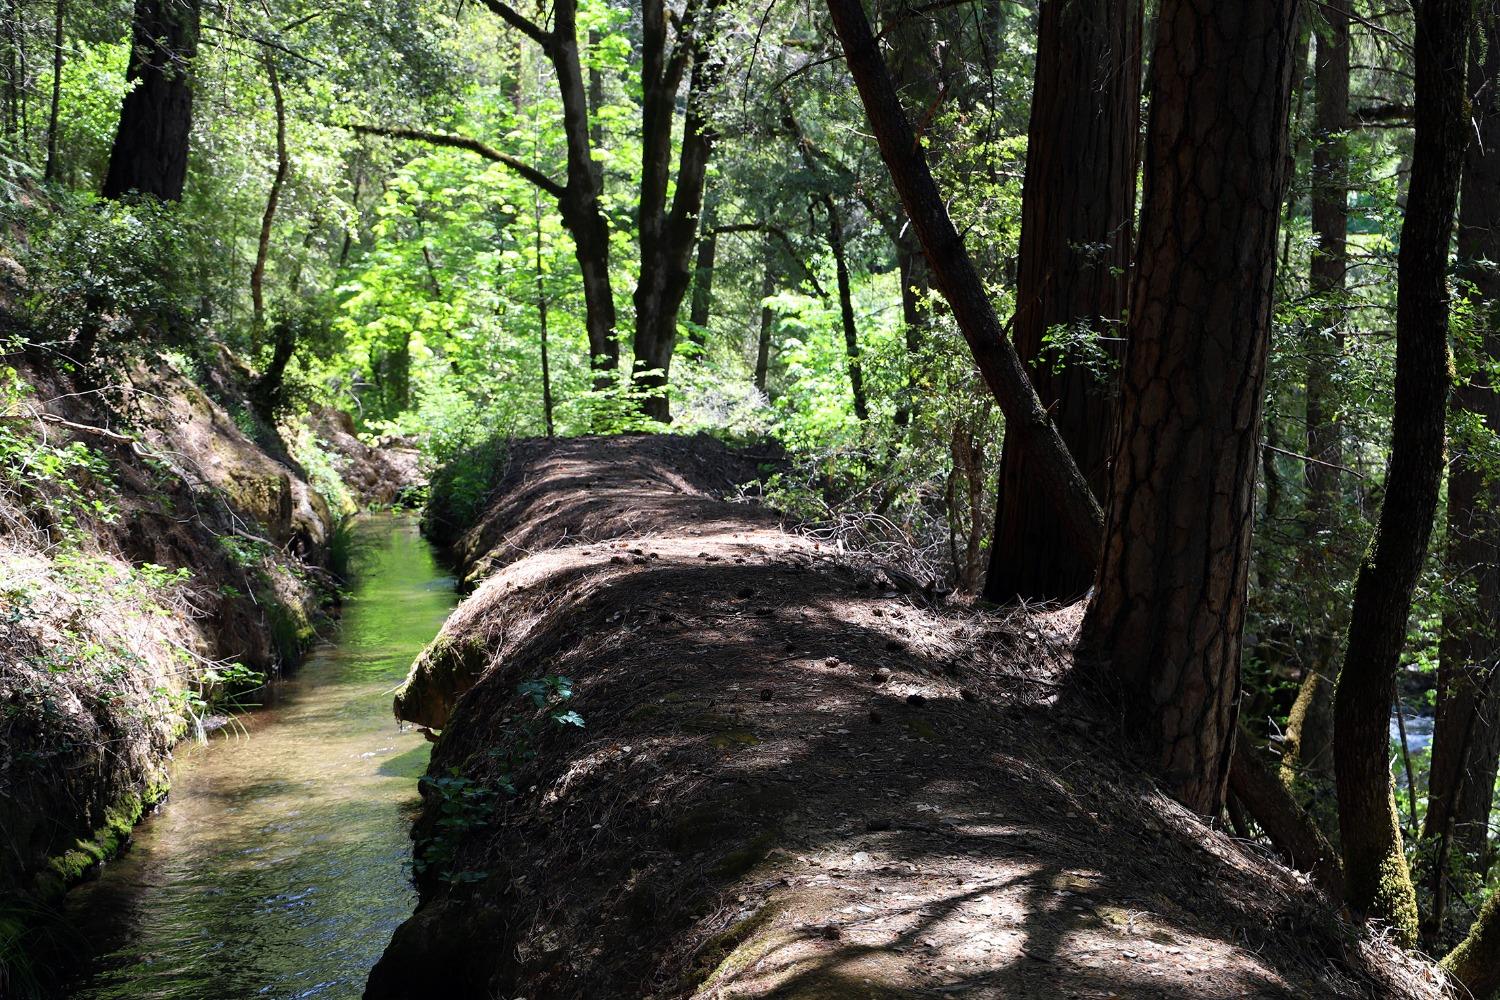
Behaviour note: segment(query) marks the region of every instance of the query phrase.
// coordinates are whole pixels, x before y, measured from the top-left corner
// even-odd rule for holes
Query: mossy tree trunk
[[[1445,611],[1438,675],[1437,706],[1424,837],[1430,844],[1431,869],[1426,873],[1432,902],[1423,920],[1423,940],[1434,945],[1441,940],[1450,885],[1456,878],[1463,889],[1484,878],[1489,866],[1488,824],[1500,752],[1500,696],[1495,675],[1500,666],[1500,482],[1473,450],[1478,442],[1459,436],[1449,470],[1446,558],[1449,576],[1457,583],[1455,603]],[[1456,421],[1476,418],[1489,434],[1500,433],[1500,398],[1485,367],[1500,362],[1500,255],[1500,98],[1500,5],[1484,3],[1477,32],[1470,42],[1468,90],[1477,139],[1469,144],[1464,164],[1457,236],[1458,270],[1472,302],[1474,319],[1473,374],[1455,389],[1452,414]]]
[[[1373,548],[1358,572],[1345,658],[1335,698],[1335,763],[1341,837],[1348,902],[1356,913],[1388,922],[1407,943],[1415,939],[1418,912],[1404,853],[1390,770],[1389,724],[1398,665],[1404,647],[1414,591],[1425,561],[1444,468],[1444,433],[1449,381],[1447,265],[1461,165],[1469,132],[1464,75],[1472,3],[1467,0],[1424,0],[1415,13],[1415,134],[1409,186],[1398,259],[1397,350],[1391,449],[1382,508]]]

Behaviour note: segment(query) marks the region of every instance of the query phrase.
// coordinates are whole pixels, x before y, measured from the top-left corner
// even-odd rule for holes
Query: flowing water
[[[453,586],[408,518],[378,516],[356,525],[355,584],[338,629],[291,678],[276,685],[265,707],[242,717],[204,743],[186,742],[176,750],[171,797],[163,808],[137,830],[131,851],[70,897],[71,916],[99,955],[69,996],[93,1000],[357,997],[396,925],[411,913],[416,897],[409,884],[409,827],[417,800],[416,780],[427,765],[428,746],[421,734],[399,730],[391,714],[391,694],[422,647],[433,637],[455,602]]]

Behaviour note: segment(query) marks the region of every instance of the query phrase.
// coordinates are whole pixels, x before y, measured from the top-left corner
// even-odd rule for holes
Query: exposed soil
[[[430,772],[494,790],[511,774],[517,791],[489,818],[428,787],[418,846],[451,848],[455,885],[424,873],[421,908],[399,931],[369,981],[369,998],[848,997],[1437,997],[1445,993],[1435,970],[1343,922],[1303,878],[1162,797],[1121,754],[1117,733],[1055,698],[1068,664],[1078,612],[1002,613],[928,601],[896,586],[898,576],[781,528],[773,512],[719,498],[755,475],[757,461],[702,438],[642,437],[517,443],[488,513],[456,547],[472,579],[484,578],[420,660],[397,701],[399,716],[442,731]],[[516,692],[517,683],[549,673],[570,676],[585,729],[553,725]],[[530,725],[535,756],[511,772],[518,732]]]
[[[0,492],[0,912],[19,899],[51,899],[122,847],[134,823],[167,791],[166,765],[173,743],[198,725],[189,696],[211,700],[225,691],[213,677],[234,663],[267,674],[294,660],[311,639],[320,598],[333,588],[321,566],[330,523],[327,507],[294,468],[251,441],[224,407],[169,364],[84,376],[18,356],[0,357],[0,368],[16,370],[1,418],[15,435],[60,447],[75,442],[90,449],[90,465],[16,475],[17,454],[6,454],[9,476]]]

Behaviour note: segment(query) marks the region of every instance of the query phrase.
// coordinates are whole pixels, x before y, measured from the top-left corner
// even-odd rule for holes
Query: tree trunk
[[[1114,359],[1128,293],[1139,125],[1141,10],[1139,3],[1108,0],[1072,0],[1041,5],[1035,85],[1029,132],[1013,341],[1043,402],[1096,496],[1104,493],[1116,403],[1102,360],[1065,353],[1066,367],[1057,372],[1052,357],[1042,357],[1044,336],[1055,327],[1066,326],[1091,338],[1084,348]],[[1092,584],[1096,566],[1068,549],[1055,505],[1037,490],[1024,452],[1008,439],[1001,457],[995,526],[984,596],[994,602],[1071,599],[1083,595]]]
[[[901,289],[903,331],[909,369],[906,387],[894,413],[893,422],[900,427],[907,427],[917,410],[918,384],[917,364],[923,341],[926,322],[922,304],[930,290],[931,280],[925,257],[914,235],[908,233],[895,242]]]
[[[44,181],[56,180],[59,118],[65,46],[66,0],[56,0],[54,15],[53,54],[52,66],[53,72],[47,136],[47,150],[44,171]]]
[[[1306,394],[1307,454],[1323,463],[1304,462],[1312,527],[1315,532],[1331,530],[1330,515],[1338,498],[1339,472],[1330,466],[1342,463],[1340,432],[1330,376],[1343,351],[1342,317],[1347,261],[1347,226],[1348,158],[1345,134],[1349,127],[1349,97],[1350,51],[1347,0],[1329,0],[1322,7],[1322,25],[1318,35],[1316,62],[1316,145],[1313,152],[1311,195],[1312,228],[1316,240],[1310,259],[1310,289],[1326,304],[1314,324],[1306,345],[1308,364]]]
[[[768,232],[763,238],[763,274],[756,358],[754,372],[754,387],[764,394],[767,390],[767,385],[771,339],[774,326],[775,315],[767,301],[775,292],[774,254],[771,244],[771,237]]]
[[[262,218],[255,261],[250,277],[250,288],[252,296],[252,346],[258,348],[265,323],[264,277],[269,255],[270,240],[282,189],[289,174],[291,165],[287,146],[285,101],[274,59],[268,50],[262,54],[273,101],[275,124],[276,166]]]
[[[689,322],[689,335],[693,343],[702,348],[707,344],[707,332],[713,301],[713,282],[719,234],[714,227],[716,198],[708,201],[704,213],[702,230],[697,247],[697,256],[693,277]]]
[[[1433,901],[1424,921],[1424,940],[1434,944],[1439,940],[1452,875],[1483,879],[1489,868],[1488,823],[1500,752],[1500,692],[1496,692],[1495,675],[1500,666],[1500,481],[1486,472],[1467,442],[1460,439],[1448,471],[1447,575],[1459,584],[1457,602],[1445,612],[1438,674],[1437,703],[1424,838],[1433,842],[1428,854],[1437,860],[1428,874]],[[1477,141],[1470,142],[1464,163],[1457,238],[1459,272],[1473,305],[1478,368],[1454,393],[1453,414],[1474,416],[1493,434],[1500,434],[1500,397],[1484,367],[1500,363],[1500,276],[1494,262],[1500,259],[1500,19],[1495,3],[1481,5],[1480,32],[1470,40],[1468,89]]]
[[[1335,590],[1328,578],[1335,566],[1336,510],[1340,495],[1341,431],[1332,375],[1343,353],[1343,302],[1347,267],[1348,177],[1347,131],[1349,127],[1349,22],[1346,0],[1329,0],[1322,9],[1315,64],[1316,95],[1310,202],[1315,243],[1310,256],[1310,290],[1324,305],[1304,334],[1306,452],[1317,461],[1303,462],[1306,497],[1304,526],[1307,534],[1297,565],[1309,600],[1310,626],[1302,684],[1284,744],[1282,778],[1326,830],[1336,830],[1336,805],[1333,792],[1332,707],[1337,640],[1334,622],[1343,617],[1333,605]]]
[[[169,201],[180,200],[185,185],[192,117],[192,83],[200,26],[200,0],[136,0],[133,24],[133,43],[126,79],[132,85],[125,96],[103,188],[103,197],[116,199],[134,191]]]
[[[563,111],[562,122],[566,143],[567,181],[559,198],[560,216],[573,238],[584,291],[585,319],[596,390],[613,386],[619,360],[616,332],[617,319],[609,267],[609,227],[600,202],[599,174],[593,163],[588,103],[581,67],[577,34],[577,0],[559,0],[553,7],[553,30],[540,38],[557,77]]]
[[[1467,994],[1480,1000],[1494,996],[1500,989],[1500,893],[1491,893],[1465,940],[1441,961],[1441,966],[1467,988]]]
[[[829,11],[882,155],[907,214],[923,246],[936,285],[948,301],[986,383],[1018,437],[1018,443],[1034,456],[1034,472],[1046,493],[1061,510],[1068,545],[1090,559],[1097,558],[1102,532],[1102,512],[1030,383],[1024,367],[999,322],[983,284],[953,224],[885,66],[860,0],[828,0]]]
[[[1083,625],[1083,648],[1119,689],[1126,731],[1136,733],[1171,794],[1200,814],[1217,815],[1223,804],[1237,715],[1241,648],[1281,198],[1287,165],[1288,118],[1297,0],[1258,0],[1230,5],[1201,0],[1164,0],[1158,15],[1140,241],[1121,388],[1120,433],[1112,464],[1107,531],[1096,594]]]
[[[1372,555],[1367,556],[1358,572],[1344,664],[1335,697],[1335,756],[1341,839],[1349,904],[1354,912],[1387,921],[1407,943],[1415,937],[1417,914],[1394,803],[1390,768],[1389,724],[1398,665],[1405,642],[1413,594],[1425,561],[1444,465],[1444,430],[1449,381],[1447,269],[1460,170],[1468,135],[1464,73],[1471,4],[1464,0],[1424,0],[1415,11],[1415,130],[1409,186],[1398,256],[1397,351],[1391,449],[1383,503]]]
[[[638,213],[641,270],[635,292],[634,382],[645,392],[644,412],[654,420],[670,422],[670,409],[666,389],[676,341],[678,316],[692,276],[691,265],[703,203],[707,168],[716,134],[707,116],[706,97],[716,83],[720,66],[708,56],[716,26],[717,0],[689,4],[680,24],[676,43],[669,50],[666,43],[668,21],[664,0],[645,0],[643,7],[643,124],[642,177]],[[667,200],[675,111],[681,79],[690,66],[685,118],[670,209]]]
[[[1342,876],[1337,853],[1277,776],[1242,727],[1237,733],[1228,782],[1233,794],[1261,827],[1271,841],[1287,858],[1293,867],[1312,875],[1318,884],[1335,900],[1342,899]]]
[[[864,386],[856,319],[853,306],[851,281],[846,252],[846,243],[842,216],[833,197],[825,193],[822,200],[829,224],[828,241],[835,263],[841,322],[844,337],[847,368],[854,412],[859,421],[867,421],[869,414]]]

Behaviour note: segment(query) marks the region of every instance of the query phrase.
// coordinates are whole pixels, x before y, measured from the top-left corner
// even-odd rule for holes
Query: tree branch
[[[553,38],[552,34],[501,0],[479,0],[483,5],[496,15],[543,47],[549,46]]]
[[[358,134],[379,136],[414,141],[436,146],[466,150],[491,161],[504,165],[528,181],[555,198],[562,198],[566,187],[517,158],[502,152],[476,139],[456,134],[440,133],[395,126],[356,125],[346,126]]]
[[[801,257],[789,235],[781,228],[768,223],[751,222],[749,223],[736,223],[714,226],[704,235],[718,235],[728,233],[760,232],[775,237],[785,248],[819,298],[827,299],[828,295],[812,270]]]

